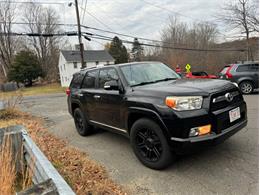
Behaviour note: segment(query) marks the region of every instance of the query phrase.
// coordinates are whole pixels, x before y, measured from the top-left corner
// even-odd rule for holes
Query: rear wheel
[[[253,84],[249,81],[244,81],[241,83],[240,84],[239,86],[241,91],[243,94],[249,94],[253,92]]]
[[[173,160],[174,155],[173,154],[170,150],[170,148],[166,139],[161,129],[158,124],[153,121],[152,120],[143,118],[144,119],[140,119],[134,123],[131,129],[130,137],[131,141],[131,144],[135,154],[140,161],[146,166],[153,169],[161,169],[165,168],[171,164]]]
[[[74,122],[78,133],[82,136],[86,136],[92,133],[93,127],[89,124],[88,123],[83,113],[80,108],[76,108],[74,112]]]

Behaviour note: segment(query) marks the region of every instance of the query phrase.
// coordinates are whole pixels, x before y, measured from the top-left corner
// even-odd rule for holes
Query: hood
[[[135,92],[140,91],[141,92],[152,93],[165,93],[168,95],[193,95],[208,96],[209,94],[228,89],[234,88],[235,86],[231,82],[223,80],[213,79],[177,79],[179,80],[162,82],[151,84],[149,84],[141,86],[137,86],[133,88]]]

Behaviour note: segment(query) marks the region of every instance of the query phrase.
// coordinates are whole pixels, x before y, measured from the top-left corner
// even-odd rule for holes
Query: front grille
[[[227,107],[238,102],[243,100],[242,94],[237,90],[239,89],[233,88],[235,89],[228,90],[218,93],[214,94],[211,96],[210,105],[210,110],[213,111],[219,110]],[[229,102],[229,101],[226,100],[225,96],[228,92],[229,93],[233,95],[233,100]]]

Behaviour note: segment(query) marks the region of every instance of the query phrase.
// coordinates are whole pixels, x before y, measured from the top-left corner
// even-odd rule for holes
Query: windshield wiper
[[[137,84],[131,85],[131,87],[144,85],[149,84],[155,83],[155,81],[150,81],[148,82],[142,82]]]
[[[144,85],[149,84],[155,83],[163,81],[174,80],[178,79],[176,78],[163,78],[165,79],[154,80],[156,81],[143,82],[133,85],[131,85],[131,87]]]
[[[167,81],[172,80],[176,80],[178,78],[174,78],[170,77],[172,78],[167,78],[156,80],[155,79],[154,84],[156,82]]]

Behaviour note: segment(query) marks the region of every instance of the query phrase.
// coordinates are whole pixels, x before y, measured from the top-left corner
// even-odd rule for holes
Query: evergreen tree
[[[109,46],[108,52],[112,55],[115,60],[115,64],[121,63],[125,63],[128,62],[128,58],[129,58],[127,50],[125,46],[123,45],[121,40],[116,36],[115,36]]]
[[[137,38],[134,38],[134,40],[131,53],[132,53],[134,61],[141,61],[141,59],[143,55],[143,48],[139,42]]]
[[[8,73],[8,78],[10,81],[14,81],[23,83],[27,86],[31,86],[32,85],[32,81],[40,76],[42,76],[42,70],[36,55],[33,52],[29,51],[20,51],[15,57],[14,61],[11,65],[10,69]]]

